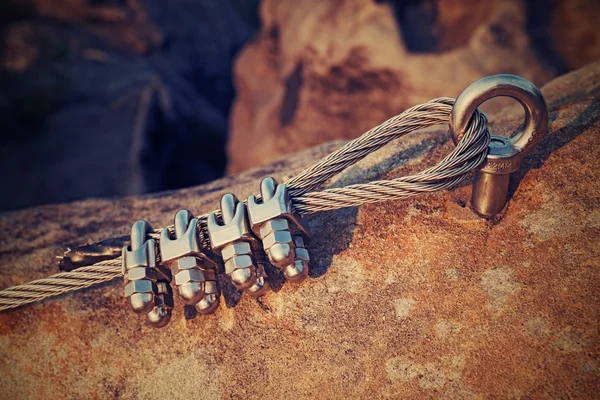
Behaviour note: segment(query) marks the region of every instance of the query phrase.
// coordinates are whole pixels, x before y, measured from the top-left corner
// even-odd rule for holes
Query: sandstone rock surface
[[[552,81],[543,90],[551,110],[550,131],[514,178],[511,188],[512,200],[502,220],[481,220],[467,207],[470,185],[433,195],[314,215],[309,222],[315,236],[311,277],[301,285],[285,284],[259,301],[229,294],[225,305],[208,318],[183,313],[180,301],[170,325],[161,331],[146,326],[125,307],[120,281],[0,314],[0,393],[7,398],[345,398],[594,398],[600,390],[600,185],[600,63]],[[214,209],[222,192],[233,191],[241,197],[256,191],[259,179],[268,174],[284,179],[340,145],[333,143],[308,150],[280,162],[188,190],[110,200],[89,200],[4,214],[0,218],[0,286],[5,287],[57,272],[52,260],[66,245],[126,234],[133,220],[144,216],[156,226],[169,224],[176,210],[185,206],[199,213]],[[374,154],[342,174],[333,184],[344,184],[414,172],[442,158],[452,147],[444,126],[434,130],[412,134]],[[521,116],[517,107],[506,110],[491,121],[491,131],[505,135]]]
[[[228,171],[236,172],[267,162],[298,150],[331,140],[352,138],[410,106],[440,96],[455,96],[470,83],[484,76],[500,73],[512,73],[526,77],[538,85],[546,83],[560,70],[580,67],[600,57],[600,36],[594,28],[600,12],[595,1],[530,2],[521,0],[473,2],[445,0],[404,2],[400,1],[314,0],[297,4],[293,1],[264,0],[261,7],[262,29],[256,40],[247,46],[237,59],[235,71],[237,96],[230,119],[229,160]]]

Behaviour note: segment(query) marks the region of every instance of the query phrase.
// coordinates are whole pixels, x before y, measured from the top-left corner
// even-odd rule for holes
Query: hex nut
[[[218,285],[216,281],[214,280],[209,280],[205,282],[204,283],[204,288],[203,288],[205,295],[212,294],[218,294],[219,292]]]
[[[259,231],[260,237],[264,238],[270,233],[274,231],[289,231],[290,227],[288,221],[284,218],[277,218],[269,220],[262,224]]]
[[[303,237],[299,235],[295,235],[294,238],[294,242],[296,247],[305,247],[305,245]]]
[[[172,289],[168,282],[162,281],[158,281],[156,284],[157,289],[157,293],[162,294],[167,294],[172,296]]]
[[[204,280],[207,281],[215,281],[216,279],[216,274],[215,270],[211,269],[202,269],[203,274],[204,276]]]
[[[267,293],[270,287],[270,285],[268,281],[265,276],[260,276],[252,286],[246,290],[249,295],[256,298],[262,296]]]
[[[147,315],[147,320],[148,324],[156,328],[161,328],[166,326],[169,322],[171,318],[172,313],[172,309],[168,307],[164,306],[157,306],[152,309]]]
[[[236,256],[228,260],[225,264],[225,270],[228,275],[239,269],[245,269],[254,266],[254,260],[248,255],[242,255],[240,256]]]
[[[136,267],[126,271],[125,277],[126,281],[144,280],[148,280],[156,283],[157,278],[157,274],[155,268],[141,267]]]
[[[267,250],[275,244],[280,243],[284,243],[289,244],[293,249],[293,241],[291,233],[288,231],[274,231],[264,237],[262,241],[264,249]]]
[[[223,248],[221,252],[222,257],[225,262],[233,257],[237,255],[242,255],[251,254],[251,246],[249,242],[243,241],[239,241],[241,242],[236,242],[228,245]]]
[[[177,259],[173,264],[173,272],[176,273],[181,270],[187,270],[199,267],[200,262],[196,257],[192,256],[188,256]]]
[[[155,283],[149,280],[134,280],[127,283],[124,288],[125,296],[128,297],[136,293],[157,293],[157,288]]]
[[[278,268],[283,268],[293,262],[295,258],[295,253],[293,247],[288,243],[276,243],[265,251],[271,263]]]
[[[205,280],[204,274],[202,270],[198,269],[189,269],[185,270],[180,270],[175,276],[175,282],[176,286],[182,285],[188,282],[201,282]]]
[[[306,262],[310,261],[309,253],[307,249],[303,247],[297,247],[295,250],[296,259],[299,260],[306,261]]]

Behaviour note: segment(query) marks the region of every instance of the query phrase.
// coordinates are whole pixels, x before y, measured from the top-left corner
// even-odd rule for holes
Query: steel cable
[[[381,180],[363,184],[355,184],[340,188],[333,188],[317,191],[312,191],[321,186],[329,179],[391,141],[415,130],[441,124],[448,123],[454,102],[452,98],[439,98],[413,107],[375,127],[340,148],[286,182],[294,206],[299,213],[306,214],[383,201],[402,199],[422,193],[429,193],[454,186],[483,163],[486,158],[490,137],[485,116],[477,110],[471,119],[469,127],[456,147],[439,163],[416,174],[388,180]],[[110,260],[103,261],[68,272],[64,272],[5,289],[0,292],[0,311],[6,310],[69,292],[85,288],[121,277],[121,257]],[[206,247],[211,247],[205,231],[207,214],[199,217],[201,239]],[[157,238],[160,230],[156,230],[153,236]]]

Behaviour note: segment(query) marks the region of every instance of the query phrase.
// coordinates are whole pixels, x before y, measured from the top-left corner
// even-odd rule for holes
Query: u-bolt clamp
[[[308,274],[309,255],[304,243],[310,239],[308,228],[301,216],[295,213],[290,197],[284,184],[278,184],[271,176],[262,180],[260,186],[262,202],[258,202],[255,196],[251,195],[247,200],[248,213],[253,232],[262,240],[264,250],[271,264],[282,270],[286,279],[292,282],[301,282]]]
[[[122,248],[122,268],[125,284],[125,296],[134,312],[147,315],[147,323],[156,327],[166,326],[170,320],[173,307],[173,296],[170,284],[171,274],[169,270],[164,268],[156,263],[156,244],[154,239],[147,238],[152,231],[150,224],[143,220],[138,220],[132,225],[131,234],[131,245]]]
[[[217,216],[214,212],[208,215],[207,224],[207,229],[211,243],[214,252],[222,257],[225,265],[225,271],[237,289],[244,290],[253,297],[258,297],[266,293],[269,288],[268,278],[264,270],[264,263],[259,263],[255,255],[260,255],[260,246],[257,240],[252,234],[246,214],[246,206],[230,193],[222,196],[220,204],[222,224],[218,223]]]
[[[219,290],[216,277],[219,268],[218,261],[214,259],[210,253],[204,252],[199,241],[198,226],[198,219],[193,217],[188,210],[182,209],[176,213],[174,221],[174,230],[175,238],[171,238],[169,230],[165,228],[161,231],[160,244],[161,258],[164,266],[171,269],[180,298],[188,305],[194,305],[199,314],[209,314],[215,311],[219,304]]]
[[[499,136],[491,136],[487,158],[481,169],[475,172],[471,203],[476,212],[486,217],[490,217],[501,212],[504,208],[507,202],[509,179],[511,173],[519,169],[523,158],[540,142],[548,127],[548,112],[546,103],[539,89],[528,80],[514,75],[502,74],[483,78],[468,86],[456,99],[451,115],[450,128],[454,142],[458,143],[468,129],[469,122],[476,108],[488,99],[498,96],[506,96],[516,99],[522,106],[525,112],[525,121],[523,129],[511,138]]]

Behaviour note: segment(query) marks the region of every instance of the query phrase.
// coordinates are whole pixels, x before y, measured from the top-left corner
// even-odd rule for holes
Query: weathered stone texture
[[[517,174],[511,187],[512,201],[502,218],[491,222],[476,217],[468,207],[469,185],[433,195],[314,215],[309,220],[316,239],[311,247],[311,278],[299,286],[287,284],[260,300],[228,294],[226,305],[209,317],[184,315],[180,301],[170,326],[154,331],[127,309],[119,282],[0,314],[0,393],[9,398],[324,398],[594,398],[600,389],[600,200],[600,63],[550,82],[544,89],[551,111],[550,131]],[[231,190],[241,197],[257,191],[259,179],[268,173],[283,179],[340,145],[330,144],[299,153],[289,159],[196,188],[148,196],[108,200],[93,200],[35,208],[0,216],[0,281],[3,288],[56,272],[52,259],[68,244],[126,234],[133,220],[142,216],[158,226],[170,223],[176,209],[185,206],[199,213],[215,209],[220,194]],[[443,128],[413,134],[379,151],[342,174],[333,184],[338,185],[414,172],[438,160],[453,147]],[[512,108],[493,118],[491,129],[502,134],[517,123],[521,110]]]
[[[237,96],[230,119],[229,160],[228,171],[236,172],[277,159],[283,155],[330,140],[352,138],[410,106],[440,96],[455,96],[470,83],[484,76],[500,73],[512,73],[526,77],[538,85],[546,83],[559,71],[579,67],[600,58],[600,36],[594,28],[600,13],[597,3],[589,0],[541,2],[530,2],[522,0],[470,2],[447,0],[405,2],[400,1],[322,0],[304,1],[298,4],[292,0],[264,0],[261,7],[262,29],[256,40],[245,47],[237,59],[235,71]]]

